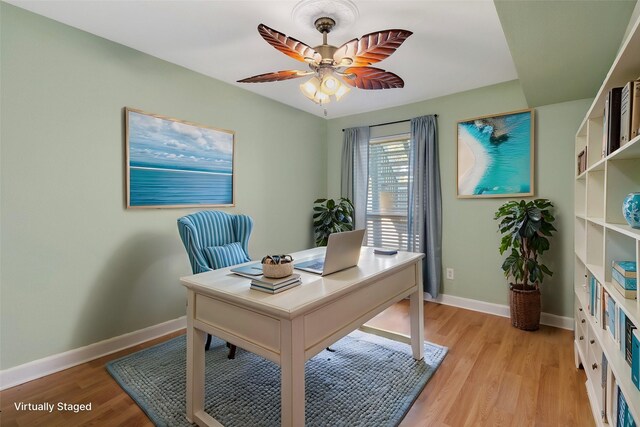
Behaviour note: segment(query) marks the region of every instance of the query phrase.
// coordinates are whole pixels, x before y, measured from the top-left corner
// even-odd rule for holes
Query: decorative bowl
[[[629,225],[633,228],[640,228],[640,192],[634,192],[627,195],[623,202],[622,209],[623,214],[625,219]]]
[[[263,275],[268,278],[280,278],[288,276],[293,273],[293,258],[289,255],[267,255],[262,260],[262,265]]]

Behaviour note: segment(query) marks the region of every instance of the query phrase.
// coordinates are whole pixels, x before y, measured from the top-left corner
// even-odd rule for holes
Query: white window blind
[[[407,249],[407,219],[408,197],[409,147],[409,134],[391,137],[371,139],[369,150],[369,172],[366,223],[367,223],[367,246]]]

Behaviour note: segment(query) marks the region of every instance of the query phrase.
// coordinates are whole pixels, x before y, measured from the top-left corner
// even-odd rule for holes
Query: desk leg
[[[423,358],[424,348],[424,305],[422,279],[422,263],[419,261],[416,265],[416,272],[417,290],[410,297],[410,304],[411,342],[413,358],[420,361]]]
[[[187,366],[186,379],[186,417],[189,422],[194,422],[194,414],[196,414],[204,409],[204,387],[205,365],[205,354],[204,350],[205,342],[205,333],[194,328],[193,321],[195,314],[195,293],[188,289],[187,314],[187,342],[186,346],[187,358],[186,362]]]
[[[281,369],[281,423],[282,427],[295,427],[304,426],[305,422],[305,362],[304,349],[303,320],[301,317],[290,320],[281,320],[281,359],[280,363]]]

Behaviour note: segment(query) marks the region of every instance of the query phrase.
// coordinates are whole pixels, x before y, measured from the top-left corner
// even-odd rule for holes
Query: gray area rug
[[[331,346],[336,352],[323,351],[305,364],[306,388],[306,426],[397,426],[446,355],[447,348],[425,342],[425,358],[416,362],[411,356],[410,346],[359,331],[355,331]],[[206,373],[205,410],[226,427],[280,426],[280,369],[277,364],[238,348],[235,360],[227,360],[227,349],[224,342],[214,337],[210,349],[206,354]],[[185,417],[186,339],[184,335],[106,364],[108,371],[120,385],[136,402],[157,426],[190,426]]]

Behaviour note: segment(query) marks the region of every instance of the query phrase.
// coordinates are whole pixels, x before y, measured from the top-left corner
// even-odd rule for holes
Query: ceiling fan
[[[404,87],[404,80],[395,74],[369,65],[382,61],[393,53],[413,33],[407,30],[393,29],[375,32],[351,40],[338,47],[327,44],[327,35],[336,24],[334,19],[327,17],[320,17],[314,23],[315,27],[323,36],[323,43],[313,48],[292,37],[287,36],[263,24],[258,25],[258,31],[265,41],[281,52],[295,59],[308,64],[310,70],[287,70],[262,74],[239,80],[238,83],[260,83],[287,80],[313,75],[311,79],[300,85],[301,92],[318,105],[330,102],[332,95],[338,100],[351,89],[347,85],[361,89],[370,90],[400,88]]]

